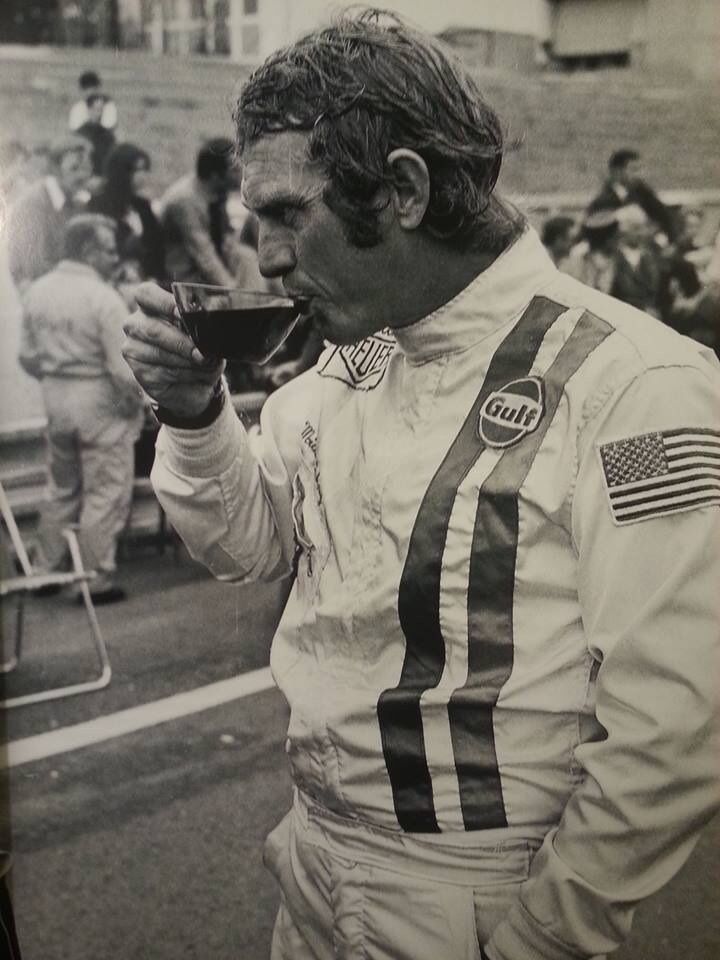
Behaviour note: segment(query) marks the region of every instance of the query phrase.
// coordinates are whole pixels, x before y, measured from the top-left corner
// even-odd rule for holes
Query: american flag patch
[[[613,519],[619,525],[712,504],[720,504],[720,432],[707,429],[684,428],[641,435],[601,445],[599,451]]]

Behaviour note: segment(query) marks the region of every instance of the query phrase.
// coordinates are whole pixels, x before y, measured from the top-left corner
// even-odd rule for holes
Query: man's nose
[[[266,278],[282,277],[291,272],[296,266],[296,257],[294,247],[288,238],[278,236],[273,232],[267,230],[261,226],[258,241],[258,264],[260,272]]]

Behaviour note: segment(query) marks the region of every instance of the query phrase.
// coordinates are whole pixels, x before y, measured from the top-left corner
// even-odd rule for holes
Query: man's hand
[[[137,310],[131,315],[124,327],[126,338],[123,348],[123,354],[136,379],[150,397],[163,407],[180,417],[196,417],[208,407],[214,388],[224,369],[224,361],[206,359],[179,326],[179,317],[173,296],[154,283],[144,283],[136,291]]]

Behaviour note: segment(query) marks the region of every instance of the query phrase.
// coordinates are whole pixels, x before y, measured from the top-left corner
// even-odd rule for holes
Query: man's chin
[[[356,322],[346,315],[339,312],[335,315],[326,313],[323,309],[313,307],[309,315],[310,319],[315,330],[323,339],[334,346],[342,346],[354,344],[367,337],[369,333],[363,333],[358,330]]]

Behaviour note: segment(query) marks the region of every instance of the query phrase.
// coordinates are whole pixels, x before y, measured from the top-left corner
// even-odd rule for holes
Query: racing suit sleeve
[[[636,905],[665,885],[688,859],[700,831],[717,808],[718,711],[717,704],[720,549],[717,459],[714,473],[705,466],[689,466],[690,473],[715,475],[706,482],[715,503],[658,516],[652,498],[641,503],[642,518],[620,523],[612,510],[599,448],[614,441],[649,436],[650,432],[705,428],[701,450],[713,450],[707,439],[720,438],[717,410],[718,378],[712,370],[670,368],[648,370],[579,430],[578,471],[572,507],[572,531],[578,559],[578,593],[589,650],[596,664],[596,716],[604,731],[575,749],[586,776],[567,804],[559,825],[546,836],[516,903],[494,931],[484,949],[491,960],[567,960],[593,957],[613,951],[628,935]],[[643,449],[643,442],[632,442],[630,452]]]
[[[228,399],[218,419],[211,426],[197,430],[182,430],[162,427],[157,441],[155,461],[151,476],[156,493],[171,522],[194,558],[205,564],[217,579],[243,582],[279,579],[291,573],[295,549],[291,484],[300,454],[295,421],[302,410],[307,378],[300,377],[272,395],[266,403],[261,416],[261,435],[252,442]]]

